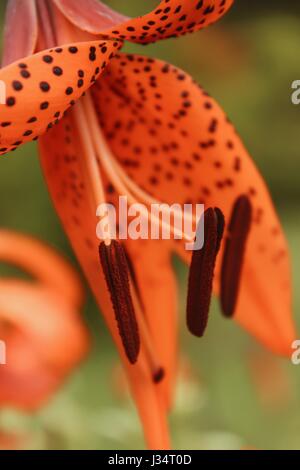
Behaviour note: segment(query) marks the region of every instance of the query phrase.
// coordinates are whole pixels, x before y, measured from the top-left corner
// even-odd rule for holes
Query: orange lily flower
[[[88,334],[78,313],[83,301],[83,291],[77,275],[65,260],[45,245],[27,236],[0,229],[0,261],[16,265],[34,278],[32,282],[14,278],[0,279],[0,338],[6,346],[6,364],[0,366],[0,407],[11,407],[27,411],[35,411],[49,399],[69,373],[74,369],[87,353],[89,342]]]
[[[188,307],[188,326],[194,334],[201,336],[206,326],[216,257],[219,252],[215,276],[215,292],[220,292],[222,308],[226,316],[232,316],[253,335],[276,353],[289,354],[294,332],[290,311],[290,272],[286,242],[265,184],[232,126],[216,102],[182,71],[166,63],[147,57],[118,53],[124,41],[147,43],[201,29],[219,19],[231,6],[234,0],[165,0],[151,13],[135,19],[124,18],[97,0],[88,0],[83,7],[75,0],[35,0],[25,7],[20,0],[10,0],[7,16],[5,66],[0,72],[0,79],[7,83],[8,97],[0,118],[0,154],[13,150],[23,143],[41,136],[39,148],[43,170],[57,211],[121,354],[142,421],[148,446],[152,448],[168,448],[169,442],[165,411],[171,406],[177,363],[176,285],[171,264],[171,253],[178,252],[189,263],[190,258],[181,245],[170,241],[103,241],[100,246],[100,263],[98,253],[99,241],[95,235],[96,209],[101,202],[110,201],[116,204],[117,196],[125,194],[130,202],[140,202],[148,206],[154,201],[173,203],[204,203],[211,208],[206,214],[206,242],[202,251],[193,255],[189,284]],[[224,220],[229,221],[225,243],[221,244]],[[18,34],[13,36],[11,32],[16,23]],[[22,28],[26,16],[27,35]]]

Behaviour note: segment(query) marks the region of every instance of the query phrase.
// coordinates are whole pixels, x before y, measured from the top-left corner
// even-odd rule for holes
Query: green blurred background
[[[291,82],[300,78],[299,61],[300,27],[300,5],[293,1],[236,0],[234,9],[222,21],[207,30],[176,40],[168,40],[148,47],[126,46],[129,50],[164,59],[186,70],[206,88],[223,106],[235,124],[269,185],[281,216],[291,248],[294,279],[294,314],[300,328],[300,293],[297,288],[300,277],[300,260],[299,247],[300,225],[299,205],[300,201],[300,135],[299,131],[300,107],[291,104]],[[203,340],[197,341],[187,334],[182,319],[181,342],[183,354],[183,371],[179,382],[176,407],[170,419],[174,447],[190,449],[237,449],[249,446],[261,449],[300,449],[300,366],[292,366],[288,360],[274,359],[234,324],[222,319],[216,301],[212,310],[208,332]],[[68,381],[47,407],[34,416],[26,416],[7,409],[0,412],[0,427],[24,436],[24,447],[72,449],[125,449],[144,448],[140,427],[134,408],[127,396],[118,389],[117,355],[90,294],[84,311],[93,339],[92,351],[86,362]],[[64,253],[76,264],[52,207],[40,172],[35,145],[28,145],[13,154],[2,158],[0,164],[1,226],[36,235]],[[129,15],[141,14],[158,3],[150,0],[106,0],[108,4]],[[182,293],[181,317],[184,317],[186,269],[176,260],[175,264]],[[11,267],[1,266],[1,274],[6,275],[13,272]],[[3,17],[5,2],[0,1],[0,21]]]

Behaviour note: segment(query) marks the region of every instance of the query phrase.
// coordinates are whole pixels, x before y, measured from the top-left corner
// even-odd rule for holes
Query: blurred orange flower
[[[32,277],[32,282],[17,278],[0,278],[0,338],[5,346],[6,363],[0,366],[0,407],[11,407],[27,411],[33,411],[46,403],[62,382],[86,355],[89,345],[89,337],[79,313],[83,299],[83,291],[77,275],[67,262],[51,249],[33,238],[5,230],[0,230],[0,260],[19,267]]]

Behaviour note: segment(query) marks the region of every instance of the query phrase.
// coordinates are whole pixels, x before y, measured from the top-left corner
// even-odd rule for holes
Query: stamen
[[[246,195],[241,195],[235,202],[230,219],[227,238],[226,239],[221,271],[221,293],[220,295],[222,310],[226,317],[233,317],[235,309],[237,303],[246,244],[250,230],[252,213],[252,208],[250,200]]]
[[[212,292],[214,271],[216,258],[220,247],[224,226],[224,217],[220,209],[208,208],[204,214],[204,244],[202,249],[193,251],[190,269],[188,285],[187,312],[187,324],[188,328],[193,335],[200,337],[204,334],[207,324]],[[203,223],[201,219],[199,223]]]
[[[161,204],[160,202],[156,200],[146,193],[133,182],[117,162],[108,145],[98,122],[98,120],[92,100],[88,93],[82,100],[83,101],[94,141],[95,148],[98,156],[101,161],[103,168],[106,172],[110,180],[119,193],[127,197],[129,203],[133,204],[139,202],[148,205],[152,203]],[[184,234],[181,230],[177,229],[174,225],[170,225],[163,220],[151,214],[151,222],[167,230],[175,236],[185,239],[186,241],[191,242],[192,240],[191,236]],[[141,206],[140,209],[143,216],[148,220],[149,216],[149,211]],[[186,215],[184,216],[188,217],[191,215]]]
[[[110,293],[112,303],[120,335],[126,355],[130,363],[134,364],[137,360],[140,348],[140,339],[137,321],[135,314],[133,303],[130,290],[128,267],[125,253],[123,247],[119,242],[112,240],[108,246],[103,241],[99,247],[100,260],[104,273],[108,289]]]

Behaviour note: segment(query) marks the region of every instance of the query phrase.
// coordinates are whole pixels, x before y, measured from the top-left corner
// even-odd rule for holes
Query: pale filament
[[[153,378],[157,375],[162,368],[160,364],[159,358],[158,358],[154,348],[153,341],[146,318],[135,288],[131,281],[130,285],[130,289],[132,296],[133,301],[135,310],[137,316],[140,333],[142,339],[142,343],[145,349],[145,352],[151,373]]]
[[[115,157],[111,154],[111,159],[116,171],[119,175],[123,182],[133,194],[136,200],[137,200],[150,207],[153,204],[161,206],[161,202],[153,197],[136,184],[134,180],[127,175],[125,171]],[[162,207],[162,213],[170,215],[173,210],[175,218],[177,216],[181,217],[182,212],[175,207],[172,209],[167,206],[167,205]],[[188,222],[191,224],[197,225],[196,217],[192,214],[185,212],[184,215],[184,222]],[[174,233],[178,233],[183,236],[186,241],[192,241],[194,237],[190,237],[183,232],[179,231],[174,227],[172,227]],[[105,139],[102,129],[100,129],[103,139]],[[108,146],[108,151],[111,153],[110,149]]]
[[[105,203],[106,199],[105,192],[94,148],[87,119],[86,118],[84,109],[80,101],[73,110],[73,114],[76,124],[78,133],[80,137],[82,147],[84,150],[85,158],[80,159],[81,165],[86,177],[86,181],[91,182],[94,207],[98,207],[100,204]],[[103,241],[108,245],[112,237],[109,235],[107,239]],[[112,233],[108,226],[108,234]]]

